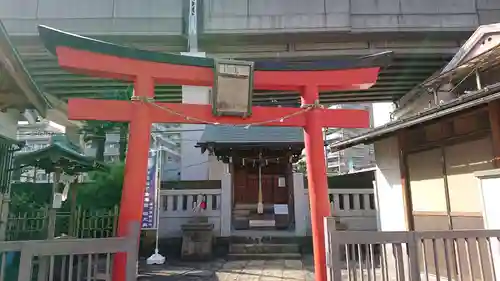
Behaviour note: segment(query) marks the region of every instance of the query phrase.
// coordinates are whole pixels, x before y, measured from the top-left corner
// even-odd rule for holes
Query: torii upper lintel
[[[273,63],[255,63],[254,82],[254,89],[297,91],[301,93],[303,109],[254,107],[252,116],[245,119],[237,117],[216,117],[211,115],[211,105],[173,104],[153,102],[155,84],[164,84],[206,86],[213,86],[215,64],[213,59],[152,52],[133,49],[71,34],[43,26],[39,26],[40,37],[49,51],[57,56],[60,66],[75,73],[121,80],[134,83],[135,95],[133,101],[119,101],[80,99],[70,99],[69,104],[69,118],[80,120],[92,119],[97,120],[130,121],[129,140],[130,148],[127,153],[122,200],[119,220],[118,235],[125,236],[129,222],[139,222],[141,218],[151,129],[151,124],[155,122],[242,124],[258,124],[276,126],[298,126],[304,128],[314,252],[316,281],[327,281],[323,225],[323,218],[330,215],[327,188],[322,129],[324,127],[368,127],[369,122],[368,112],[356,110],[332,110],[324,109],[319,106],[319,90],[354,90],[367,89],[376,83],[380,68],[388,63],[392,53],[385,53],[352,61],[319,61],[298,64],[285,62]],[[125,258],[123,254],[115,258],[113,281],[125,281]]]
[[[73,72],[93,76],[133,82],[140,76],[153,77],[156,84],[206,86],[212,86],[214,78],[213,70],[215,66],[214,59],[210,58],[196,57],[154,52],[134,49],[67,33],[44,26],[39,26],[39,33],[47,49],[57,56],[60,66]],[[255,63],[254,88],[260,90],[281,90],[300,91],[304,85],[316,85],[320,91],[324,90],[341,91],[368,89],[376,82],[380,67],[385,66],[392,57],[392,53],[386,52],[377,55],[364,57],[357,60],[338,60],[316,61],[308,63],[281,62],[273,63]]]

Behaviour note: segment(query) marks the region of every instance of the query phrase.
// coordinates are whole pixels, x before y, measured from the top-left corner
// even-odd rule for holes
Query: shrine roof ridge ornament
[[[163,53],[132,48],[111,43],[66,32],[39,24],[38,29],[40,37],[44,45],[52,54],[56,54],[56,47],[66,47],[79,50],[139,60],[155,62],[198,67],[215,68],[215,58],[198,57],[169,53]],[[392,60],[393,51],[388,51],[353,59],[322,60],[302,62],[268,61],[256,61],[253,68],[258,71],[303,71],[334,70],[373,67],[385,67],[389,65]]]

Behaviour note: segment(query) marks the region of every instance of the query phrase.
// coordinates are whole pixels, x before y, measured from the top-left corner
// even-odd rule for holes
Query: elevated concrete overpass
[[[117,89],[125,89],[127,85],[117,82],[73,75],[61,70],[54,59],[38,41],[36,25],[43,24],[66,31],[145,49],[169,52],[186,52],[195,49],[200,52],[205,52],[206,56],[258,60],[294,60],[299,62],[315,59],[362,56],[389,50],[396,52],[393,63],[382,72],[379,82],[370,90],[357,92],[323,93],[320,100],[325,103],[332,103],[354,101],[379,101],[396,100],[447,63],[462,44],[480,24],[500,21],[500,2],[496,0],[310,0],[150,0],[146,1],[130,0],[0,0],[0,18],[6,27],[30,74],[43,91],[63,100],[73,96],[94,96]],[[254,102],[260,104],[278,102],[284,105],[297,105],[299,100],[297,93],[255,93]],[[160,85],[156,89],[157,98],[164,101],[181,102],[181,87]],[[197,9],[192,10],[189,4],[194,1]]]

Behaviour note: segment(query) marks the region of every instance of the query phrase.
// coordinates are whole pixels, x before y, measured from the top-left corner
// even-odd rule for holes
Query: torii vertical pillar
[[[150,77],[142,77],[138,76],[134,84],[134,95],[132,103],[131,118],[129,125],[129,137],[128,146],[134,149],[127,149],[123,186],[117,232],[117,236],[124,237],[129,235],[130,222],[138,222],[142,221],[143,205],[136,202],[144,202],[144,188],[147,177],[147,172],[148,158],[150,146],[151,130],[152,124],[149,105],[144,103],[141,99],[153,98],[154,92],[154,80]],[[114,258],[113,269],[113,281],[125,281],[128,271],[133,270],[126,267],[126,255],[122,253],[117,253]]]
[[[324,144],[320,113],[319,108],[314,107],[306,113],[306,123],[304,127],[304,135],[309,196],[311,217],[313,246],[315,273],[316,280],[327,280],[325,239],[324,226],[323,220],[330,215],[330,211],[326,173],[326,167],[324,149]],[[318,88],[315,86],[306,86],[302,91],[301,100],[303,105],[319,104],[319,99]]]

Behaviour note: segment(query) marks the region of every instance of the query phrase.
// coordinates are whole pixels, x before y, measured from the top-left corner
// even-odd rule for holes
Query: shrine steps
[[[283,229],[287,229],[289,225],[288,216],[285,217],[274,214],[274,205],[270,204],[265,204],[263,210],[261,214],[257,213],[257,204],[237,204],[233,209],[233,227],[237,230],[264,230]]]
[[[299,253],[273,253],[251,254],[241,254],[229,253],[228,258],[230,260],[298,260],[302,259],[302,255]]]
[[[230,239],[229,252],[228,259],[249,259],[253,260],[264,259],[299,259],[302,257],[301,250],[301,246],[297,239],[291,236],[276,237],[264,236],[263,237],[262,232],[259,236],[253,235],[249,237],[241,236],[232,236]]]
[[[228,259],[250,259],[254,260],[265,259],[301,259],[302,253],[303,238],[296,237],[293,229],[290,229],[290,223],[287,216],[283,217],[275,214],[274,204],[265,204],[262,213],[257,213],[257,204],[236,204],[233,209],[233,230],[229,240]]]

